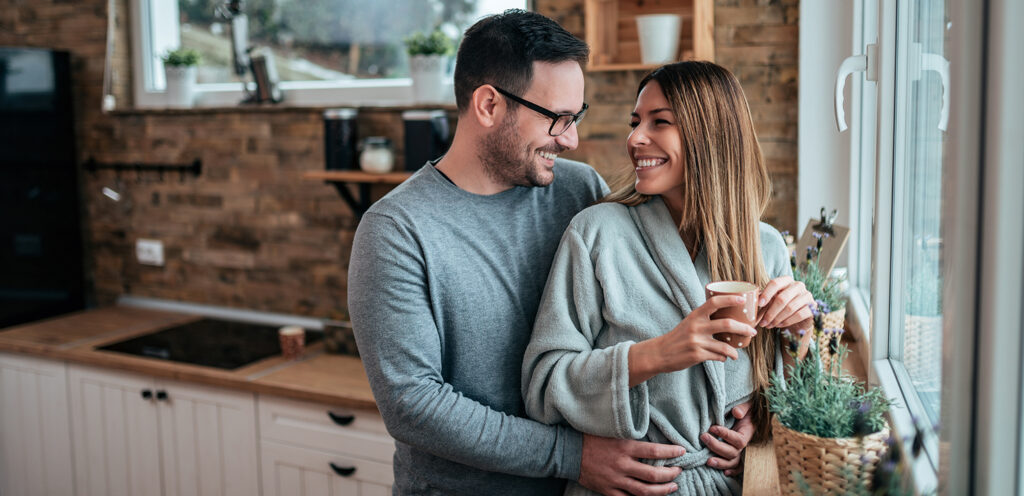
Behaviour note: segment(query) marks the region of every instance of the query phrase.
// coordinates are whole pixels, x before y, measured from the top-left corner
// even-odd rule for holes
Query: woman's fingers
[[[787,308],[795,299],[804,295],[811,298],[809,293],[802,282],[794,282],[775,294],[764,311],[760,325],[769,328],[778,326],[779,317],[788,318]],[[795,303],[790,313],[796,310]]]
[[[788,276],[783,276],[770,281],[761,292],[758,303],[758,307],[763,307],[769,303],[775,296],[778,292],[787,287],[794,282],[793,278]]]
[[[795,329],[793,328],[802,329],[806,329],[813,325],[811,322],[812,315],[810,310],[806,305],[803,308],[799,310],[790,317],[782,321],[777,327],[782,328]]]
[[[696,314],[708,318],[716,311],[726,307],[743,304],[745,300],[744,296],[726,295],[719,295],[707,299],[706,302],[693,311],[691,315]]]

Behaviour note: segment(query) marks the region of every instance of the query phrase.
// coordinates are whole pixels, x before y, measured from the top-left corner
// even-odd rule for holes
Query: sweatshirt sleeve
[[[579,476],[582,446],[582,435],[565,426],[551,426],[500,412],[464,396],[443,379],[441,341],[431,307],[423,257],[414,235],[390,217],[369,212],[361,220],[354,239],[349,272],[349,310],[358,347],[376,401],[389,433],[400,442],[440,457],[483,470],[530,477],[554,477],[576,480]]]
[[[564,235],[554,260],[530,342],[525,353],[523,368],[523,394],[528,415],[545,423],[567,423],[579,431],[600,436],[633,439],[642,437],[648,429],[648,392],[646,383],[629,388],[628,353],[633,341],[625,341],[604,349],[595,349],[594,344],[604,325],[602,315],[603,297],[588,248],[576,231],[571,226]]]

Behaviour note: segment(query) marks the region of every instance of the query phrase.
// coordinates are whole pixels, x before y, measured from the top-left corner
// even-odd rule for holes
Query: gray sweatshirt
[[[349,270],[349,309],[359,349],[379,408],[390,434],[396,439],[395,494],[537,495],[562,493],[566,479],[578,479],[583,436],[565,425],[545,425],[526,418],[520,386],[522,360],[555,250],[570,218],[606,193],[608,188],[589,165],[558,159],[553,184],[542,188],[516,187],[495,195],[481,196],[459,189],[429,164],[372,206],[361,220],[355,236]]]

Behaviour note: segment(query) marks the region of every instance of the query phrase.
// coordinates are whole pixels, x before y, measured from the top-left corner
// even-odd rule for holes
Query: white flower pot
[[[641,52],[641,61],[645,64],[665,64],[675,62],[678,49],[681,24],[680,16],[671,14],[636,15],[637,26]]]
[[[193,105],[197,75],[197,70],[196,66],[175,66],[165,65],[166,93],[166,107],[187,108]]]
[[[443,55],[416,55],[411,57],[409,62],[414,101],[425,103],[439,103],[445,101],[445,79],[448,57]]]

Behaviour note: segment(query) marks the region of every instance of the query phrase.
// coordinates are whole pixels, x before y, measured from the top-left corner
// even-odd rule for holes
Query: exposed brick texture
[[[77,136],[80,160],[92,157],[99,161],[187,162],[202,158],[204,167],[201,177],[81,171],[88,278],[97,304],[109,304],[119,295],[126,294],[323,317],[346,303],[347,266],[356,220],[332,186],[300,179],[301,172],[323,169],[322,123],[319,111],[313,109],[103,114],[100,110],[107,26],[107,0],[0,0],[0,45],[47,47],[72,51]],[[797,157],[797,43],[798,3],[794,0],[720,0],[716,1],[716,60],[736,73],[747,93],[774,182],[774,199],[766,220],[784,229],[795,229]],[[568,157],[591,162],[612,183],[630,178],[624,144],[636,86],[643,73],[637,71],[589,73],[586,94],[592,108],[580,129],[582,146]],[[117,0],[112,86],[121,108],[131,96],[126,0]],[[583,0],[535,0],[534,6],[583,38]],[[361,113],[360,136],[392,134],[401,166],[400,116],[393,112]],[[165,242],[165,267],[141,266],[134,261],[134,243],[137,238],[156,238]],[[99,192],[106,185],[124,196],[120,202],[112,202]]]

